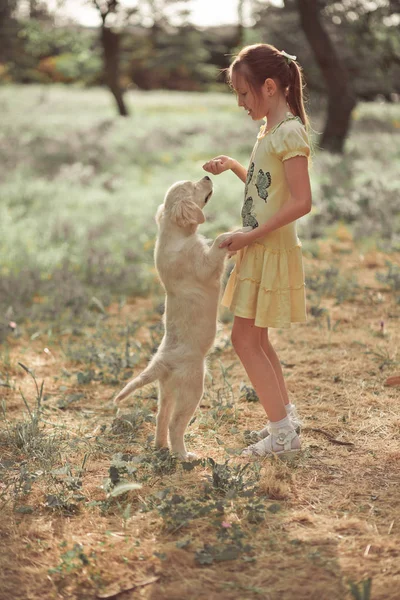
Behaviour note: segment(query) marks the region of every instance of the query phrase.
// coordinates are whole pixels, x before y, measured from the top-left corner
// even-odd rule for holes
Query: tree
[[[358,99],[372,100],[379,94],[390,100],[393,93],[400,93],[400,37],[398,33],[398,28],[400,21],[400,0],[377,0],[372,3],[364,0],[344,0],[340,2],[330,3],[326,2],[323,12],[325,23],[329,27],[332,39],[345,40],[346,44],[340,44],[340,49],[345,48],[346,54],[341,54],[342,61],[346,63]]]
[[[183,6],[188,0],[137,0],[133,6],[124,6],[120,0],[91,0],[99,12],[102,20],[101,31],[101,39],[104,56],[104,69],[106,82],[115,99],[121,116],[126,116],[128,112],[123,97],[123,92],[119,81],[120,45],[120,34],[105,22],[114,19],[114,25],[117,24],[121,27],[126,27],[130,24],[140,24],[150,28],[151,38],[155,46],[158,35],[168,26],[170,17],[168,15],[169,9],[175,4],[177,9],[174,15],[182,20],[188,15],[187,11]]]
[[[14,16],[14,12],[17,6],[17,0],[1,0],[0,5],[0,63],[4,62],[5,63],[9,60],[12,55],[16,43],[18,28],[18,23]]]
[[[91,0],[100,13],[101,19],[101,32],[100,37],[103,49],[104,63],[104,70],[105,80],[116,102],[120,116],[128,116],[128,111],[124,101],[122,88],[120,84],[119,73],[120,37],[120,35],[107,26],[106,21],[109,16],[115,14],[118,9],[118,0]]]
[[[390,101],[394,94],[400,93],[400,39],[398,35],[398,26],[400,22],[400,0],[376,0],[369,2],[362,0],[339,0],[332,2],[325,0],[285,0],[281,7],[268,0],[251,0],[257,29],[262,40],[298,56],[305,71],[308,88],[327,97],[328,103],[325,129],[321,143],[326,148],[335,152],[341,152],[351,123],[351,107],[359,99],[372,100],[378,95],[382,95]]]
[[[326,123],[320,144],[322,148],[337,153],[342,152],[350,124],[352,111],[356,103],[356,99],[352,84],[347,70],[342,63],[328,33],[323,25],[320,12],[320,0],[296,0],[300,16],[301,25],[315,56],[316,61],[320,68],[325,81],[328,95],[328,107]]]

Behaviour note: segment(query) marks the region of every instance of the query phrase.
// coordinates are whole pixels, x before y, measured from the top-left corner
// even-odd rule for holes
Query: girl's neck
[[[267,116],[267,121],[266,128],[268,131],[273,128],[285,119],[291,112],[286,102],[285,98],[279,102],[277,106],[272,110],[270,110]]]

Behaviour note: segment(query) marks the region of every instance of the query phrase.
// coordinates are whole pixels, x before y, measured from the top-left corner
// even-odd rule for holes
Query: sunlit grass
[[[154,283],[152,257],[156,228],[153,217],[168,187],[177,180],[202,178],[202,163],[220,153],[230,154],[246,165],[259,124],[253,122],[239,109],[232,93],[128,92],[127,99],[131,115],[125,119],[117,117],[111,95],[104,89],[84,89],[56,86],[7,86],[0,88],[0,106],[3,117],[0,124],[0,180],[1,184],[0,223],[0,257],[1,291],[0,306],[3,310],[12,305],[19,316],[26,313],[35,295],[45,296],[44,307],[59,295],[59,285],[50,285],[57,272],[66,274],[69,299],[77,311],[86,303],[85,296],[99,295],[104,303],[116,294],[129,295],[146,292]],[[376,103],[359,105],[355,111],[353,129],[343,158],[316,151],[311,171],[314,201],[313,212],[298,223],[298,232],[304,241],[324,237],[327,225],[334,228],[339,221],[347,222],[357,237],[366,236],[389,249],[398,246],[400,228],[398,206],[400,187],[396,173],[400,148],[399,128],[400,106]],[[209,236],[239,225],[243,185],[231,172],[214,179],[215,191],[202,232]],[[311,116],[315,132],[321,130],[321,115],[314,112]],[[21,285],[21,278],[31,283]]]

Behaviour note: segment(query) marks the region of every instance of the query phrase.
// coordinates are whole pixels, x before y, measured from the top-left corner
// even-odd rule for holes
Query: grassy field
[[[134,93],[128,96],[132,117],[118,120],[106,91],[16,86],[0,88],[0,191],[0,391],[2,414],[0,424],[1,600],[111,598],[265,600],[398,600],[400,584],[400,531],[399,527],[400,427],[399,389],[389,379],[400,374],[400,233],[399,210],[400,106],[383,104],[359,105],[344,157],[335,157],[315,151],[311,173],[314,197],[314,211],[298,225],[303,244],[307,283],[308,323],[270,332],[282,362],[290,396],[304,418],[303,453],[294,463],[240,458],[238,454],[248,440],[247,432],[264,424],[264,417],[230,343],[230,315],[223,311],[215,348],[210,355],[205,397],[187,432],[187,445],[200,459],[190,464],[153,450],[157,387],[144,388],[117,414],[111,400],[121,384],[144,366],[161,339],[162,292],[153,270],[154,214],[168,186],[178,179],[201,178],[203,162],[218,153],[228,153],[246,162],[257,127],[238,110],[230,94]],[[215,190],[202,231],[210,237],[239,223],[242,187],[232,174],[214,178]],[[316,110],[311,119],[316,133],[323,126]]]

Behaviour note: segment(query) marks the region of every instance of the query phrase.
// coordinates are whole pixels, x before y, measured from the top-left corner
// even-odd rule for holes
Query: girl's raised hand
[[[208,172],[214,175],[218,175],[227,170],[233,169],[232,168],[235,160],[228,156],[220,155],[207,162],[203,165],[203,169]]]

